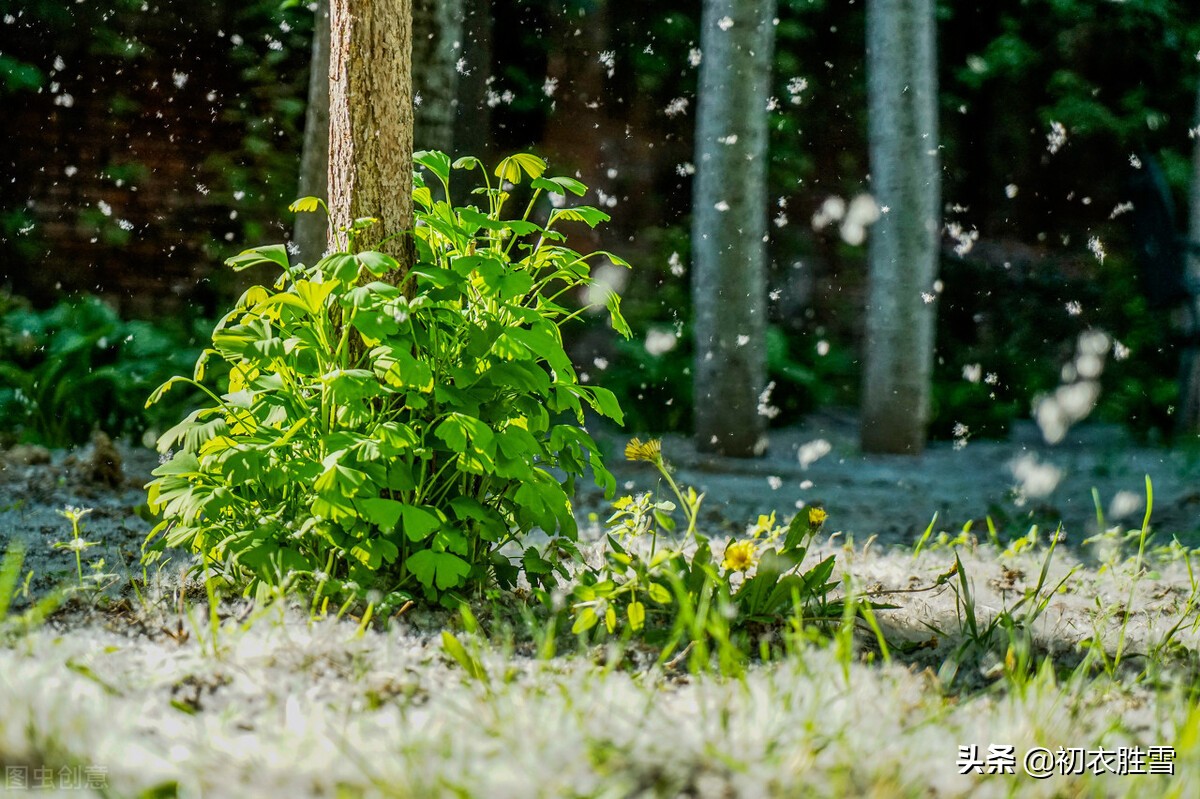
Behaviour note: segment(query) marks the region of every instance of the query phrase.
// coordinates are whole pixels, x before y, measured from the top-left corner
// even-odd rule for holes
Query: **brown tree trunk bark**
[[[412,36],[412,0],[331,0],[329,203],[335,233],[349,227],[356,218],[371,217],[379,221],[357,236],[357,249],[381,249],[399,260],[402,268],[386,279],[397,284],[411,266],[413,218],[412,194],[413,176],[413,112],[411,70]],[[403,234],[381,244],[383,238]]]

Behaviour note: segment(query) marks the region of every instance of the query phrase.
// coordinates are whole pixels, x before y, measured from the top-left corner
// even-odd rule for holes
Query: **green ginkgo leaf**
[[[476,168],[484,169],[483,161],[473,156],[464,156],[455,160],[452,165],[454,169],[462,169],[470,171]]]
[[[589,206],[581,206],[572,208],[557,209],[551,213],[549,224],[559,221],[567,221],[584,222],[594,229],[599,223],[608,221],[612,218],[603,211]]]
[[[538,178],[546,171],[547,163],[542,159],[527,152],[510,156],[502,160],[495,170],[494,174],[503,180],[515,184],[520,184],[522,177],[522,172],[532,178]]]
[[[446,419],[434,430],[434,434],[443,441],[454,452],[466,452],[469,444],[472,448],[482,451],[490,450],[494,436],[492,432],[480,419],[456,412],[448,415]]]
[[[311,196],[307,196],[296,200],[288,206],[288,210],[293,213],[308,212],[315,212],[319,210],[323,204],[319,198]]]
[[[583,196],[587,190],[586,186],[579,181],[568,177],[556,177],[546,178],[542,177],[534,180],[530,183],[534,188],[541,189],[564,196],[567,191],[577,196]]]
[[[360,517],[384,530],[391,530],[396,527],[406,506],[399,501],[378,497],[357,500],[356,504],[359,510]]]
[[[431,534],[441,526],[441,519],[434,513],[424,508],[406,504],[401,507],[401,515],[403,522],[403,529],[406,537],[415,542],[423,541]]]
[[[378,278],[400,268],[399,262],[391,256],[377,251],[368,251],[360,253],[355,256],[356,260]]]
[[[470,565],[459,556],[446,552],[436,552],[426,549],[415,553],[406,560],[405,564],[422,585],[444,591],[461,585],[470,571]]]
[[[414,163],[426,168],[444,182],[449,180],[451,163],[449,158],[445,153],[438,151],[419,151],[413,154]]]
[[[270,245],[247,250],[226,260],[225,263],[236,271],[240,271],[261,264],[273,264],[286,271],[289,266],[289,259],[285,245]]]

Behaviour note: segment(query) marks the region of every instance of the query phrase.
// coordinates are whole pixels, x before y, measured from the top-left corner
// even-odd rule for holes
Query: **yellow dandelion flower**
[[[726,547],[722,566],[727,570],[732,571],[745,572],[755,564],[756,548],[750,539],[731,543]]]
[[[811,528],[817,528],[823,524],[827,517],[827,513],[823,508],[815,507],[810,507],[808,513],[809,524]]]
[[[644,461],[657,464],[661,459],[661,440],[655,439],[643,442],[635,436],[626,446],[624,455],[628,461]]]

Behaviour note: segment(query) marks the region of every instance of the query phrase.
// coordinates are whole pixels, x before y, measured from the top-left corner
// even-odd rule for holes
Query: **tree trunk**
[[[370,216],[379,222],[358,235],[357,249],[381,249],[400,260],[401,271],[386,278],[396,284],[412,265],[412,235],[397,235],[413,229],[412,187],[413,183],[413,113],[411,71],[411,0],[331,0],[329,203],[334,228],[345,229],[356,219]],[[383,245],[381,240],[396,235]]]
[[[1200,431],[1200,348],[1195,344],[1200,333],[1200,296],[1190,296],[1187,320],[1187,350],[1184,355],[1180,383],[1180,409],[1176,424],[1181,432],[1194,434]],[[1190,292],[1195,292],[1200,286],[1200,252],[1195,248],[1200,247],[1200,83],[1198,83],[1195,115],[1193,121],[1195,134],[1193,146],[1193,162],[1189,195],[1187,244],[1184,251],[1186,280]]]
[[[464,15],[463,0],[413,0],[413,74],[414,92],[419,101],[415,108],[414,146],[419,150],[438,150],[453,155],[458,79],[456,63],[463,51],[462,43]]]
[[[329,60],[330,38],[329,0],[318,0],[315,15],[307,109],[299,181],[299,196],[314,196],[324,199],[328,196],[329,109]],[[320,260],[328,245],[328,223],[324,213],[298,213],[296,217],[293,240],[299,262],[310,265]]]
[[[918,454],[924,448],[928,423],[935,320],[934,291],[940,234],[940,185],[938,147],[934,0],[869,0],[867,7],[867,52],[871,185],[882,215],[871,231],[869,246],[869,284],[867,309],[861,443],[865,452]]]
[[[768,101],[774,32],[775,0],[704,0],[696,134],[696,183],[694,188],[692,237],[692,289],[695,327],[694,426],[696,445],[701,450],[739,457],[759,456],[766,450],[766,416],[758,411],[765,387],[766,266],[767,208],[766,190]]]
[[[606,76],[611,67],[600,61],[601,54],[610,50],[613,28],[609,0],[594,0],[580,6],[577,13],[555,15],[549,22],[548,40],[556,43],[547,54],[546,75],[554,81],[551,94],[552,111],[546,118],[542,142],[556,163],[602,172],[609,161],[617,157],[616,143],[624,139],[630,123],[627,109],[622,105],[616,117],[610,109],[616,99],[611,93],[614,81]],[[620,171],[626,175],[633,165],[624,162]]]
[[[477,156],[488,163],[491,140],[491,110],[487,103],[487,80],[492,71],[492,20],[490,0],[460,0],[463,4],[463,45],[459,56],[463,61],[463,69],[459,71],[456,60],[457,104],[453,141],[460,154]]]

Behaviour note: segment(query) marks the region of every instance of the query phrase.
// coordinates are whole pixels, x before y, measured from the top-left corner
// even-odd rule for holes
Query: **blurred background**
[[[0,87],[4,131],[0,179],[0,437],[61,446],[86,440],[95,427],[137,440],[179,418],[186,395],[144,411],[144,396],[171,373],[188,373],[215,318],[240,290],[222,260],[248,247],[290,240],[294,220],[285,208],[298,194],[316,5],[270,0],[0,0]],[[1157,165],[1164,205],[1180,210],[1165,222],[1183,234],[1191,182],[1200,58],[1200,8],[1184,0],[1021,0],[944,3],[937,10],[943,219],[931,437],[1004,437],[1015,419],[1028,419],[1038,398],[1062,385],[1102,330],[1106,362],[1092,419],[1120,423],[1151,443],[1173,434],[1182,338],[1180,311],[1138,257],[1140,208],[1131,208],[1131,173]],[[618,393],[631,432],[687,431],[691,423],[689,241],[701,3],[672,0],[455,0],[448,50],[415,59],[453,58],[453,82],[427,88],[421,101],[450,108],[449,130],[418,144],[494,160],[514,151],[534,151],[592,188],[586,200],[612,215],[612,223],[574,239],[578,250],[612,249],[636,267],[616,278],[635,337],[622,341],[599,314],[566,331],[581,371]],[[841,221],[868,187],[864,4],[835,0],[778,0],[770,103],[768,369],[777,426],[819,409],[853,408],[858,403],[867,248]]]

